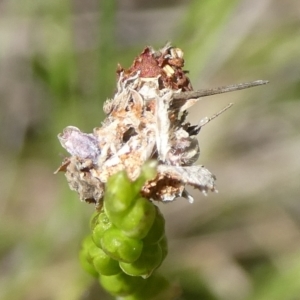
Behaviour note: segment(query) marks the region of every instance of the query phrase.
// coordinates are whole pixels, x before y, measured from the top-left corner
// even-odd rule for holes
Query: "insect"
[[[107,116],[100,127],[94,128],[93,133],[83,133],[78,128],[71,126],[64,129],[63,133],[58,135],[61,145],[72,155],[65,159],[57,171],[64,171],[70,188],[78,192],[80,199],[100,205],[105,189],[105,184],[110,176],[121,170],[126,170],[128,177],[133,181],[138,178],[142,164],[151,159],[157,161],[157,173],[156,177],[148,181],[141,190],[141,194],[151,200],[170,201],[182,196],[193,203],[193,197],[186,191],[186,185],[194,186],[205,194],[209,191],[216,191],[215,182],[215,176],[202,165],[194,165],[201,153],[197,136],[202,127],[231,107],[231,103],[213,116],[202,119],[198,124],[192,125],[187,120],[188,110],[202,97],[229,92],[266,84],[268,82],[262,80],[216,88],[194,91],[187,75],[187,71],[183,70],[184,63],[182,50],[168,45],[157,51],[150,47],[146,47],[140,55],[136,57],[131,67],[126,70],[119,65],[117,71],[118,77],[117,90],[113,98],[106,101],[103,109]]]

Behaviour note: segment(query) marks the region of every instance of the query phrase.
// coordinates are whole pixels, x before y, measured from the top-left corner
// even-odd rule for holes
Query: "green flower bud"
[[[129,212],[121,219],[114,225],[119,228],[120,228],[125,235],[129,237],[139,239],[143,239],[148,233],[154,221],[156,214],[156,210],[154,205],[148,200],[144,198],[139,198]]]
[[[90,229],[93,230],[94,228],[98,223],[99,212],[97,211],[95,211],[90,219]]]
[[[92,238],[94,242],[97,246],[101,248],[101,242],[100,242],[104,232],[105,231],[110,228],[112,227],[112,225],[109,219],[106,214],[102,211],[98,216],[97,224],[94,228],[92,234]]]
[[[88,249],[87,250],[88,256],[88,260],[91,262],[89,263],[93,263],[94,258],[98,255],[101,250],[95,243],[91,243]]]
[[[140,193],[141,189],[145,183],[147,181],[151,179],[155,178],[157,171],[157,162],[153,160],[147,162],[142,166],[140,175],[139,176],[135,182],[133,187],[135,192],[138,194]]]
[[[108,275],[106,276],[115,275],[121,272],[121,270],[119,266],[119,262],[113,259],[109,256],[102,250],[99,248],[97,249],[99,249],[97,254],[94,256],[93,261],[94,268],[102,275]]]
[[[164,260],[168,253],[168,246],[167,237],[164,235],[162,239],[159,242],[159,246],[161,247],[162,251],[162,261]]]
[[[158,243],[163,237],[165,234],[165,220],[159,209],[155,206],[156,210],[156,216],[153,224],[147,235],[143,240],[144,244],[150,245]]]
[[[132,263],[128,263],[120,262],[120,266],[123,271],[127,274],[133,276],[141,276],[145,278],[149,277],[156,268],[161,264],[162,260],[162,250],[158,243],[153,245],[150,245],[144,248],[140,256],[137,260]]]
[[[100,282],[104,289],[106,290],[113,295],[118,296],[126,296],[138,291],[142,288],[144,284],[144,280],[140,277],[135,277],[129,276],[121,272],[120,274],[109,276],[101,275],[100,278]]]
[[[92,259],[90,255],[89,251],[95,247],[96,247],[94,242],[93,241],[91,236],[89,236],[91,235],[87,236],[84,240],[82,244],[82,250],[86,253],[87,259],[92,265]]]
[[[112,227],[105,231],[101,240],[101,245],[104,252],[109,255],[114,259],[120,261],[131,263],[138,259],[142,251],[143,245],[143,241],[127,237],[121,231],[115,227]]]
[[[111,218],[110,214],[115,215],[121,215],[127,212],[127,210],[131,207],[135,200],[138,194],[134,191],[133,184],[129,179],[125,171],[122,171],[111,176],[106,185],[106,189],[104,199],[104,205],[107,215]]]
[[[94,277],[98,277],[99,275],[93,264],[92,264],[88,258],[88,251],[87,253],[86,249],[81,249],[81,250],[79,254],[79,258],[82,268],[88,273]]]
[[[158,300],[173,299],[177,299],[178,293],[175,289],[175,292],[171,287],[168,281],[163,277],[157,274],[153,274],[153,275],[145,280],[144,279],[145,283],[142,289],[140,289],[134,293],[124,297],[122,297],[122,300]]]
[[[85,237],[82,243],[82,248],[88,250],[90,246],[94,244],[94,243],[92,239],[91,235],[87,235],[89,236]]]

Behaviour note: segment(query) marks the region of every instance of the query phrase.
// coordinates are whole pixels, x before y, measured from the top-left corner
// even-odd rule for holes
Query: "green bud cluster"
[[[154,177],[155,171],[152,165],[146,164],[140,176],[135,182],[131,182],[128,178],[125,172],[120,172],[112,176],[107,183],[104,200],[103,208],[94,214],[90,223],[92,234],[84,240],[80,256],[82,267],[89,273],[94,276],[99,278],[100,284],[111,294],[117,297],[123,297],[127,300],[151,299],[163,289],[166,285],[165,280],[161,280],[163,284],[153,283],[160,280],[158,275],[149,276],[158,268],[163,261],[167,254],[167,241],[165,235],[165,222],[163,217],[158,208],[146,198],[141,197],[140,192],[141,188],[146,180]],[[145,293],[149,288],[149,292]]]

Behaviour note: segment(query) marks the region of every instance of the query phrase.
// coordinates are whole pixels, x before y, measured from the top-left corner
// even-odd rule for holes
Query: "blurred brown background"
[[[171,252],[160,269],[167,277],[181,285],[183,293],[180,299],[225,300],[300,300],[300,58],[300,2],[296,0],[247,0],[159,1],[125,0],[121,1],[73,0],[24,0],[20,1],[0,0],[0,196],[0,299],[110,299],[79,266],[78,256],[81,240],[89,232],[88,221],[94,207],[80,202],[76,194],[70,191],[63,175],[52,175],[66,153],[60,146],[56,136],[66,125],[75,125],[88,133],[102,122],[102,102],[114,94],[116,63],[128,67],[136,55],[147,45],[159,47],[170,41],[184,50],[187,69],[195,89],[207,88],[265,78],[270,81],[268,85],[238,92],[205,98],[190,112],[190,120],[195,122],[218,111],[229,102],[236,103],[233,108],[203,128],[199,136],[201,149],[199,164],[203,164],[217,176],[218,194],[199,195],[193,205],[181,199],[172,203],[159,205],[166,218]]]

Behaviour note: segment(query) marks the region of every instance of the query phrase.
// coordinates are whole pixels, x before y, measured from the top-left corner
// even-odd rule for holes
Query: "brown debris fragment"
[[[183,52],[181,49],[172,47],[168,44],[159,51],[155,51],[152,47],[146,47],[143,51],[134,61],[131,67],[127,70],[123,69],[119,64],[118,66],[117,73],[119,77],[122,72],[125,80],[133,76],[138,73],[140,77],[145,78],[152,78],[159,77],[160,87],[163,88],[170,88],[174,90],[191,91],[192,87],[189,79],[186,75],[187,72],[182,69],[184,65]]]

